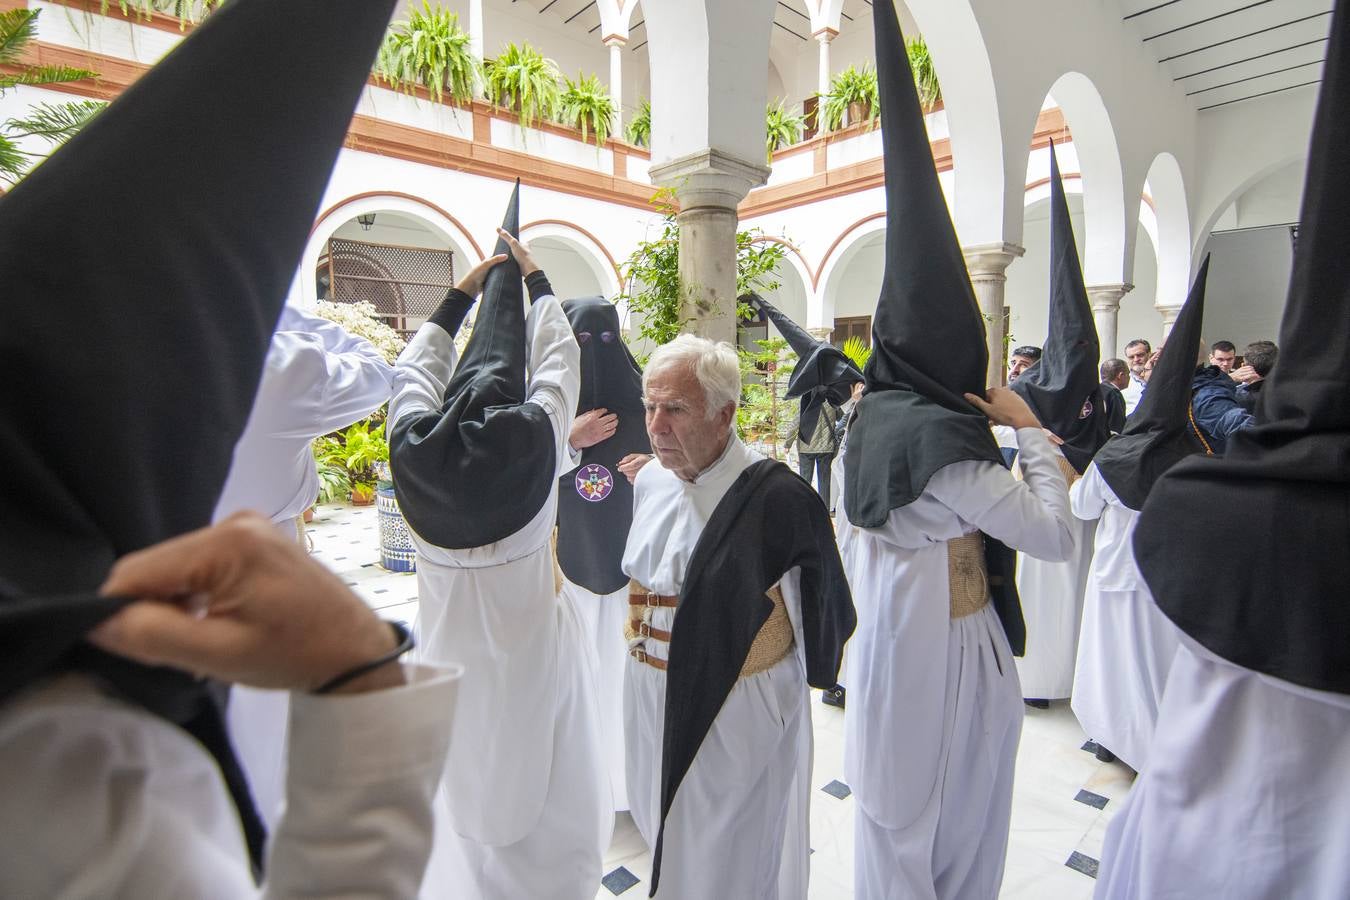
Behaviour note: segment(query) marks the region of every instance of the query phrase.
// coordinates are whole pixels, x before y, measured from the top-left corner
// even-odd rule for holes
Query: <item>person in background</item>
[[[1229,374],[1239,384],[1236,390],[1236,400],[1247,412],[1254,412],[1257,400],[1263,388],[1264,382],[1277,361],[1278,349],[1275,343],[1265,340],[1249,343],[1244,352],[1244,365]]]
[[[1102,362],[1100,368],[1102,395],[1109,427],[1111,433],[1118,433],[1123,430],[1126,417],[1126,404],[1122,391],[1129,386],[1129,369],[1124,360],[1113,358]]]
[[[1212,344],[1208,363],[1226,374],[1232,373],[1236,358],[1236,347],[1231,341],[1221,340]]]
[[[1024,345],[1014,349],[1010,355],[1007,379],[1009,384],[1014,383],[1022,373],[1040,360],[1042,355],[1042,348],[1031,345]]]
[[[1125,348],[1125,359],[1129,367],[1129,385],[1121,389],[1126,406],[1126,417],[1132,413],[1142,397],[1146,381],[1144,369],[1153,353],[1150,343],[1143,338],[1130,341]]]
[[[1203,433],[1211,451],[1216,454],[1222,454],[1226,447],[1229,436],[1240,429],[1250,427],[1254,422],[1252,414],[1239,403],[1236,394],[1237,384],[1219,365],[1211,364],[1198,367],[1192,382],[1192,413],[1197,426]]]

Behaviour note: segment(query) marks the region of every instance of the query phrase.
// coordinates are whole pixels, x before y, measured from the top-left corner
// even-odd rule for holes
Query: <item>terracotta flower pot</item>
[[[375,501],[376,493],[374,489],[361,486],[353,486],[350,496],[351,501],[354,506],[369,506],[374,505]]]
[[[849,103],[847,108],[849,125],[855,125],[864,122],[870,111],[869,104],[862,101],[856,101]]]

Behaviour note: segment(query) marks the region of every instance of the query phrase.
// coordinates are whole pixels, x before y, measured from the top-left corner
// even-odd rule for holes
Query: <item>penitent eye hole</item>
[[[588,331],[583,331],[581,332],[577,332],[576,337],[579,343],[584,345],[590,341],[592,337],[592,333]]]
[[[611,331],[605,331],[600,333],[600,338],[603,343],[608,344],[613,343],[616,339],[616,334]]]

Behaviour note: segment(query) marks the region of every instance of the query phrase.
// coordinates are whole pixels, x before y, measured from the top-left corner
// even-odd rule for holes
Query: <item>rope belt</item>
[[[757,674],[773,667],[789,653],[795,640],[791,623],[780,588],[776,585],[765,593],[774,605],[770,615],[755,637],[740,673],[741,678]],[[669,644],[672,632],[653,627],[650,622],[650,608],[678,608],[678,597],[656,594],[635,582],[631,582],[629,596],[629,616],[625,624],[625,636],[629,641],[642,640],[642,646],[634,647],[628,652],[634,659],[651,667],[663,671],[668,667],[666,660],[648,655],[645,648],[648,641],[658,641]]]
[[[950,616],[953,621],[975,613],[989,603],[989,583],[984,552],[983,535],[977,531],[957,538],[947,541],[950,603]]]
[[[1068,486],[1072,487],[1075,482],[1081,477],[1075,468],[1065,457],[1062,452],[1056,454],[1056,459],[1061,473],[1065,479]]]

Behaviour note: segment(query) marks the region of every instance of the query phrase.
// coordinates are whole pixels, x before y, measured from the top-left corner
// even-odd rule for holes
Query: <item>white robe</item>
[[[456,692],[455,671],[405,666],[410,683],[398,688],[347,696],[292,695],[286,811],[268,846],[266,883],[255,888],[238,816],[213,758],[187,733],[142,709],[102,693],[89,678],[68,674],[7,700],[0,717],[0,896],[19,898],[192,898],[196,900],[321,897],[409,897],[415,895],[431,846],[432,799],[444,762]]]
[[[837,522],[858,615],[858,628],[849,646],[848,701],[845,713],[845,776],[857,801],[854,896],[860,900],[883,898],[993,898],[1001,882],[1009,828],[1013,771],[1022,718],[1021,692],[1007,641],[992,605],[958,620],[951,620],[947,541],[979,529],[1013,547],[1053,559],[1066,557],[1072,548],[1067,491],[1050,445],[1038,428],[1020,431],[1025,482],[1016,481],[1002,466],[989,462],[957,462],[936,471],[919,499],[891,512],[886,524],[873,530],[854,527],[840,508]]]
[[[1025,553],[1017,554],[1016,580],[1026,627],[1025,654],[1016,661],[1024,697],[1047,700],[1068,698],[1072,695],[1075,664],[1087,582],[1092,555],[1096,522],[1070,517],[1074,551],[1067,560],[1047,561]]]
[[[628,614],[628,586],[608,595],[598,595],[565,579],[562,592],[577,613],[588,648],[592,651],[600,716],[600,736],[615,812],[629,809],[626,784],[624,730],[624,677],[628,648],[624,633],[624,624]]]
[[[1183,635],[1167,681],[1148,765],[1107,830],[1095,895],[1098,900],[1188,900],[1207,897],[1240,900],[1345,900],[1350,891],[1350,696],[1305,688],[1232,664]]]
[[[423,891],[428,900],[531,897],[540,900],[588,900],[594,895],[613,822],[611,802],[602,769],[594,674],[579,621],[569,599],[556,595],[550,538],[556,519],[556,483],[545,504],[523,529],[494,544],[460,551],[437,547],[413,535],[417,550],[419,659],[454,659],[465,666],[445,774],[437,803],[436,840]],[[527,401],[543,408],[552,424],[557,455],[553,477],[577,465],[567,442],[579,394],[579,349],[557,299],[546,295],[533,304],[527,319],[529,353]],[[398,360],[389,421],[439,408],[456,359],[452,336],[435,323],[424,324]]]
[[[1072,708],[1085,732],[1136,771],[1144,771],[1166,679],[1178,646],[1178,630],[1158,609],[1135,564],[1132,541],[1139,514],[1122,503],[1093,464],[1070,491],[1071,510],[1081,519],[1099,519],[1085,604],[1075,672]]]
[[[795,635],[795,649],[769,670],[737,680],[678,789],[666,823],[659,896],[665,900],[779,900],[804,900],[807,894],[809,839],[808,806],[812,744],[801,627],[799,569],[793,568],[778,582]],[[688,562],[715,507],[739,475],[762,457],[733,436],[722,456],[689,484],[655,461],[641,470],[635,485],[635,512],[623,563],[624,572],[647,588],[663,596],[680,594]],[[650,847],[654,847],[660,822],[660,791],[666,683],[665,672],[628,657],[625,688],[625,729],[629,799],[635,823]],[[651,608],[650,621],[655,628],[671,631],[677,609]],[[664,642],[635,639],[652,657],[665,659],[669,647]]]
[[[315,501],[320,487],[310,443],[316,438],[363,418],[389,400],[393,368],[369,341],[351,335],[334,323],[288,305],[283,311],[270,345],[249,420],[235,447],[232,464],[211,520],[215,523],[245,508],[266,515],[289,540],[296,540],[299,516]],[[249,779],[257,810],[269,828],[275,828],[284,806],[286,729],[288,717],[288,693],[235,686],[232,690],[226,716],[238,758]]]

